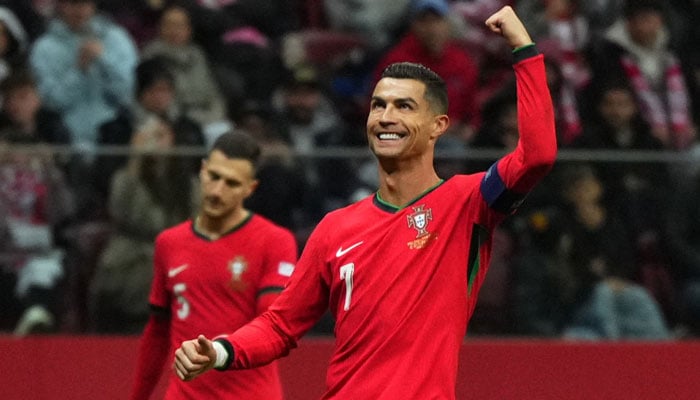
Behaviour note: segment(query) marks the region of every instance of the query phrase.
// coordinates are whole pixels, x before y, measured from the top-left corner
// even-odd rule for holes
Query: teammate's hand
[[[532,40],[523,24],[510,6],[504,6],[485,21],[486,26],[492,31],[499,34],[504,37],[510,46],[514,49],[533,43]]]
[[[193,379],[199,375],[213,368],[215,364],[217,356],[212,341],[202,335],[196,339],[184,341],[175,353],[175,358],[173,367],[175,372],[180,379],[184,381],[188,381]]]

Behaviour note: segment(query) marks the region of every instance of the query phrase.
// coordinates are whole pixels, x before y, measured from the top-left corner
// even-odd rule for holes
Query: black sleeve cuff
[[[225,362],[223,366],[219,367],[214,368],[219,371],[223,371],[228,370],[233,360],[234,356],[234,350],[230,342],[222,338],[213,340],[216,342],[220,343],[225,349],[227,353],[227,357]]]
[[[539,51],[534,43],[527,45],[523,46],[516,49],[512,52],[514,58],[513,62],[514,64],[537,55],[541,53]]]

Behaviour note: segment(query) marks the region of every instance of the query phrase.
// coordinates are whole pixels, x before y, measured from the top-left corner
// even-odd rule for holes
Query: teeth
[[[400,135],[395,133],[382,133],[377,137],[382,140],[396,140],[400,139]]]

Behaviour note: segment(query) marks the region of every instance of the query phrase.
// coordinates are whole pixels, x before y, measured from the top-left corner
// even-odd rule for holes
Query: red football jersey
[[[211,337],[238,328],[253,319],[257,314],[256,306],[258,297],[270,291],[282,291],[295,266],[297,255],[297,245],[292,233],[257,215],[253,215],[230,232],[218,239],[212,241],[196,233],[190,220],[163,232],[156,239],[154,260],[155,268],[150,300],[153,306],[170,309],[170,336],[173,352],[182,342],[203,334]],[[209,374],[191,382],[186,382],[173,378],[169,380],[166,399],[282,399],[281,387],[276,364],[273,363],[256,369],[219,374]]]
[[[245,368],[263,363],[287,353],[329,306],[336,319],[336,346],[328,369],[326,399],[454,399],[459,350],[490,261],[493,231],[497,224],[516,209],[524,197],[551,168],[557,155],[552,105],[546,81],[543,59],[534,48],[526,48],[515,56],[525,58],[515,65],[519,94],[520,142],[515,150],[498,161],[487,172],[456,176],[435,186],[401,209],[388,204],[375,195],[342,209],[329,213],[319,224],[309,239],[289,285],[267,312],[245,327],[226,337],[234,349],[231,368]]]

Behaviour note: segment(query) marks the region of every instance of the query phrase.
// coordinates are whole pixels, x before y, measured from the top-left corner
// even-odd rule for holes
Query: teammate
[[[187,381],[213,368],[222,370],[251,368],[286,355],[329,306],[336,319],[336,343],[327,374],[325,399],[454,399],[459,350],[490,261],[493,229],[508,215],[513,213],[528,192],[549,172],[557,156],[553,112],[543,61],[524,26],[511,7],[503,7],[485,21],[490,30],[503,36],[514,50],[517,85],[520,140],[516,149],[492,165],[486,173],[455,176],[443,182],[433,168],[435,142],[449,126],[445,81],[425,67],[405,62],[387,66],[373,92],[367,124],[369,146],[378,159],[380,184],[377,194],[325,216],[310,237],[288,286],[267,312],[232,334],[209,339],[206,334],[184,342],[175,353],[174,369],[180,378]]]
[[[225,133],[217,139],[201,167],[201,205],[195,219],[167,229],[158,236],[155,243],[154,274],[150,297],[154,312],[144,330],[140,345],[137,369],[131,399],[149,399],[172,352],[182,341],[203,332],[209,336],[243,325],[268,308],[287,282],[297,260],[297,244],[291,232],[244,208],[243,202],[256,189],[255,165],[260,152],[258,145],[250,136],[239,133]],[[283,398],[276,363],[258,368],[226,374],[212,374],[192,385],[173,378],[168,384],[166,399],[250,399],[271,400]]]

